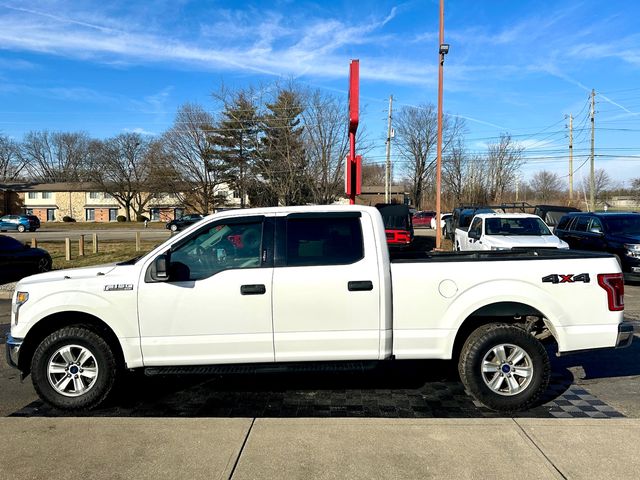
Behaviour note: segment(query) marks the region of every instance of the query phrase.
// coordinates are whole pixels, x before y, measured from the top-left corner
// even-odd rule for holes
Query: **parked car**
[[[447,219],[451,217],[453,215],[450,213],[441,213],[440,217],[441,219],[441,227],[442,235],[445,236],[447,235],[446,227],[447,225]],[[432,229],[436,229],[437,225],[436,224],[436,220],[435,216],[431,218],[430,223],[430,228]]]
[[[376,204],[376,208],[381,212],[385,229],[387,244],[391,247],[403,247],[410,244],[413,240],[414,234],[412,219],[408,206],[400,204]]]
[[[624,287],[618,263],[608,254],[551,250],[537,252],[425,252],[418,258],[389,259],[382,216],[374,207],[350,206],[289,207],[238,210],[212,215],[190,229],[171,238],[136,261],[34,275],[18,282],[12,303],[11,330],[5,345],[8,364],[20,369],[23,377],[30,374],[36,391],[45,402],[64,410],[81,410],[97,406],[107,398],[124,369],[144,369],[147,374],[212,373],[252,365],[257,371],[300,367],[300,362],[318,362],[324,370],[327,362],[368,363],[426,359],[454,360],[467,391],[490,408],[509,412],[535,406],[548,387],[551,367],[542,339],[556,342],[560,354],[588,349],[626,347],[633,341],[633,324],[624,320]],[[231,246],[228,239],[239,234],[248,251]]]
[[[516,248],[541,248],[568,249],[569,245],[551,233],[547,225],[536,215],[521,213],[487,213],[475,215],[467,232],[461,229],[456,230],[455,245],[456,250],[465,251],[490,250],[510,250]]]
[[[190,226],[198,222],[204,218],[204,216],[200,214],[188,214],[176,219],[166,223],[166,228],[174,232],[181,230]]]
[[[552,232],[555,228],[562,217],[568,213],[573,212],[581,212],[580,209],[573,207],[546,205],[536,205],[533,213],[541,218],[550,228]]]
[[[29,275],[36,273],[42,273],[51,270],[52,264],[52,259],[47,251],[39,248],[33,248],[11,237],[4,235],[0,235],[0,281],[18,280]]]
[[[414,228],[431,228],[431,221],[437,213],[433,211],[419,211],[414,213],[412,217],[412,221]]]
[[[560,238],[568,243],[571,249],[609,252],[616,256],[621,266],[626,281],[640,281],[640,213],[630,213],[598,212],[594,213],[582,212],[580,213],[570,213],[562,217],[554,232]]]
[[[19,232],[31,231],[32,232],[40,228],[40,220],[34,215],[6,215],[0,218],[0,231],[16,230]]]

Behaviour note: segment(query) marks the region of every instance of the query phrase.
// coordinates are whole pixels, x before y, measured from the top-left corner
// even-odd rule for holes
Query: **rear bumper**
[[[19,354],[20,349],[22,345],[22,339],[17,339],[8,334],[6,344],[6,360],[9,365],[14,368],[18,368]]]
[[[615,348],[624,348],[630,346],[633,340],[634,332],[634,327],[632,323],[628,322],[623,322],[618,325],[618,334]]]

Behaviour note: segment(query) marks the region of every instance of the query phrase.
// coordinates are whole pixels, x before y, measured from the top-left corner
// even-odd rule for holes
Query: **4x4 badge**
[[[542,278],[542,283],[551,283],[555,284],[562,283],[573,283],[577,282],[590,283],[590,278],[588,273],[576,274],[578,275],[570,274],[554,274],[548,275]]]

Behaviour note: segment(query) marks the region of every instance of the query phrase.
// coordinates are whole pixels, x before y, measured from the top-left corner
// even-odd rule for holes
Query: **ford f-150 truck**
[[[468,229],[457,229],[455,233],[455,249],[462,251],[485,250],[510,250],[514,248],[551,248],[568,249],[569,245],[554,235],[539,216],[525,213],[484,213],[474,216]]]
[[[567,251],[436,253],[390,261],[381,214],[374,208],[354,206],[328,207],[288,207],[226,211],[205,218],[140,258],[115,265],[56,271],[28,277],[19,282],[13,297],[10,334],[6,346],[8,362],[30,376],[39,397],[57,408],[74,410],[95,407],[106,398],[125,369],[151,369],[157,373],[182,372],[221,364],[292,365],[302,362],[345,361],[384,361],[410,359],[454,359],[467,390],[490,408],[506,411],[525,409],[536,403],[548,385],[551,363],[540,339],[553,337],[561,354],[578,350],[627,346],[633,338],[633,327],[623,320],[623,283],[619,265],[612,255]]]

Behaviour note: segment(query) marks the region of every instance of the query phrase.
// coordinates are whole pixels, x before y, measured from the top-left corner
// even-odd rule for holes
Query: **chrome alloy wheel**
[[[55,352],[48,361],[47,368],[47,377],[50,384],[57,393],[69,397],[76,397],[85,394],[94,386],[98,373],[98,367],[96,359],[92,352],[85,347],[78,345],[66,345]]]
[[[482,363],[482,377],[485,384],[495,393],[505,396],[513,396],[525,390],[529,385],[533,377],[533,363],[530,357],[525,350],[516,345],[510,344],[501,344],[494,347],[485,354]]]

